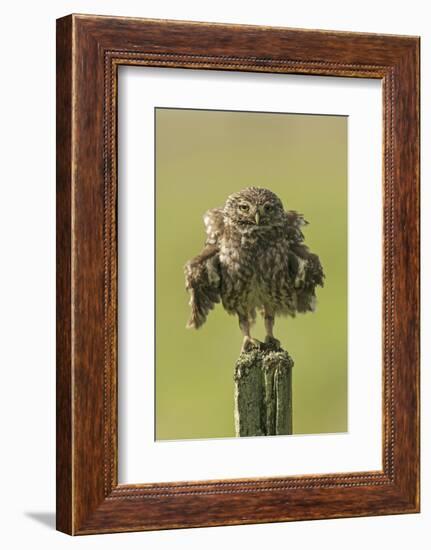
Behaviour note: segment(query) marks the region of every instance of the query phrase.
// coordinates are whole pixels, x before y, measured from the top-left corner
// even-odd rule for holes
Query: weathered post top
[[[287,351],[262,344],[260,348],[254,348],[249,351],[242,352],[235,365],[235,429],[237,437],[271,435],[292,435],[292,368],[294,363]]]

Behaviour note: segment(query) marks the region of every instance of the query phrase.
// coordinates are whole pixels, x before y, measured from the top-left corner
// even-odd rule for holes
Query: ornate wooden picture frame
[[[82,534],[406,513],[419,512],[419,38],[415,37],[124,18],[72,15],[57,20],[57,529],[69,534]],[[182,68],[381,79],[383,91],[383,314],[383,411],[382,470],[271,478],[152,483],[133,485],[118,484],[117,393],[117,70],[120,65]]]

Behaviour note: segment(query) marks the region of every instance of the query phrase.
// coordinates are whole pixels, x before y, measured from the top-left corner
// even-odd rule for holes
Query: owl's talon
[[[255,349],[261,349],[261,347],[262,343],[258,340],[254,338],[246,336],[244,338],[241,350],[241,353],[246,353],[254,350]]]
[[[277,350],[280,350],[281,348],[281,343],[279,340],[272,336],[267,335],[265,339],[265,344],[268,346]]]

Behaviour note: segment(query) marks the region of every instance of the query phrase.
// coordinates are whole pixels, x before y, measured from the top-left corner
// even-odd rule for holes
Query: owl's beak
[[[255,216],[255,220],[257,225],[259,225],[260,219],[260,215],[259,211],[256,211]]]

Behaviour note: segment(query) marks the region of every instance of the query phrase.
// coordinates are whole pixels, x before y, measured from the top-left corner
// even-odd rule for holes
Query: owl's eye
[[[249,205],[248,205],[244,203],[239,205],[239,209],[244,212],[250,211],[249,210]]]
[[[264,205],[264,211],[266,212],[270,212],[272,210],[272,206],[271,205],[267,203],[267,204]]]

